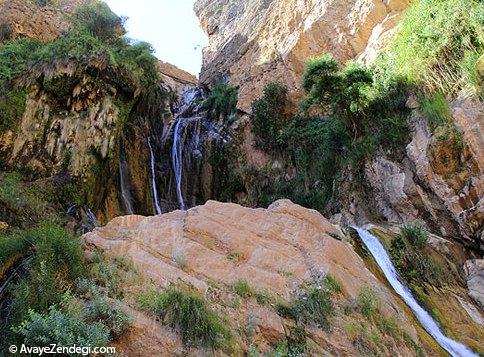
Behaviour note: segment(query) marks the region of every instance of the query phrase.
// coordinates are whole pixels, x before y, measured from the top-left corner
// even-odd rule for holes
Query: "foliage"
[[[109,330],[103,323],[99,321],[89,324],[84,322],[79,313],[62,311],[53,304],[46,313],[39,313],[29,309],[27,318],[14,330],[22,337],[25,344],[31,346],[48,346],[53,343],[63,346],[104,346],[108,345],[110,340],[109,334]]]
[[[74,25],[79,28],[83,28],[93,36],[101,40],[109,40],[116,39],[123,35],[124,35],[123,20],[111,11],[107,4],[103,2],[97,2],[92,5],[83,5],[77,9],[72,21]]]
[[[30,309],[26,317],[19,326],[15,327],[14,331],[19,334],[25,344],[33,346],[44,346],[54,343],[61,346],[70,346],[74,345],[85,346],[104,346],[120,335],[128,326],[130,319],[117,301],[111,301],[99,293],[97,289],[90,291],[93,295],[90,301],[84,302],[77,300],[68,294],[64,294],[62,301],[58,304],[50,306],[46,312],[40,313]]]
[[[446,98],[441,92],[436,92],[428,96],[424,96],[420,101],[420,110],[422,114],[426,117],[429,123],[431,130],[435,131],[438,127],[447,125],[451,123],[452,117],[452,113]]]
[[[293,319],[301,324],[314,324],[323,329],[329,329],[330,325],[330,319],[334,314],[334,308],[331,297],[335,290],[334,284],[331,282],[328,286],[328,280],[326,279],[320,284],[312,283],[304,287],[301,293],[295,301],[288,305],[280,302],[277,306],[277,310],[278,314],[284,317]]]
[[[281,141],[279,138],[288,118],[286,111],[287,91],[286,87],[278,83],[270,83],[264,88],[263,95],[260,99],[255,100],[252,104],[252,129],[256,140],[255,143],[260,148],[268,151],[277,149],[281,147]]]
[[[65,229],[54,223],[43,223],[39,227],[23,232],[24,238],[33,245],[34,257],[29,267],[29,277],[20,281],[12,290],[13,298],[13,304],[17,317],[21,320],[26,314],[28,308],[32,309],[41,313],[46,312],[50,306],[60,302],[65,291],[74,285],[75,281],[85,273],[84,262],[80,240]]]
[[[475,89],[475,83],[468,80],[468,75],[465,68],[474,67],[478,58],[483,53],[482,19],[484,15],[484,9],[482,2],[474,0],[418,0],[407,10],[402,20],[398,32],[386,51],[378,58],[375,65],[383,74],[381,78],[383,82],[388,82],[393,78],[400,77],[417,86],[425,93],[441,92],[455,94],[462,89]]]
[[[357,298],[357,306],[360,312],[367,318],[371,318],[375,316],[379,311],[379,300],[375,292],[372,288],[367,287],[363,287],[360,291]]]
[[[427,245],[428,237],[428,233],[425,228],[424,224],[421,222],[416,222],[412,223],[407,223],[401,226],[401,233],[402,237],[406,240],[413,246],[418,249],[423,250]]]
[[[437,261],[427,253],[426,247],[428,238],[428,234],[421,222],[402,225],[401,234],[393,240],[389,252],[394,263],[402,276],[411,283],[413,281],[420,282],[424,281],[436,286],[442,285],[445,281],[449,279],[449,272],[447,266]]]
[[[234,292],[238,295],[243,298],[249,298],[255,295],[255,293],[251,286],[249,284],[245,279],[240,279],[231,285]]]
[[[238,93],[237,88],[233,87],[226,83],[217,83],[212,89],[207,97],[202,104],[202,109],[207,110],[211,116],[211,117],[215,119],[224,118],[225,121],[228,117],[236,112],[237,99]]]
[[[346,322],[344,326],[345,332],[361,354],[380,355],[384,350],[384,346],[394,348],[395,344],[400,342],[415,350],[418,357],[421,353],[421,348],[415,343],[410,335],[404,330],[400,328],[395,318],[386,316],[381,309],[381,302],[375,290],[370,287],[366,286],[361,289],[353,306],[348,306],[344,314],[349,315],[355,310],[361,314],[365,320],[355,319]],[[391,336],[390,340],[384,336]]]
[[[107,64],[116,76],[111,75],[109,79],[125,90],[134,84],[146,87],[156,82],[158,77],[156,67],[157,61],[153,54],[153,49],[149,44],[142,42],[135,42],[124,38],[123,20],[118,17],[103,2],[97,2],[93,5],[79,7],[72,19],[73,26],[69,31],[53,41],[41,44],[31,40],[16,40],[8,42],[0,46],[0,84],[3,85],[22,75],[26,74],[32,65],[52,66],[60,61],[67,60],[75,62],[80,66],[87,61],[94,59]],[[82,70],[87,70],[83,66]]]
[[[47,205],[40,195],[38,191],[28,186],[22,182],[22,176],[17,172],[12,172],[10,173],[6,173],[0,176],[0,203],[5,206],[10,210],[22,215],[36,215],[37,213],[47,209]]]
[[[113,264],[109,262],[103,257],[101,253],[95,252],[92,258],[92,262],[90,266],[90,275],[93,281],[98,285],[106,288],[111,295],[115,297],[122,297],[122,284],[120,275],[118,269],[119,264]]]
[[[217,349],[230,350],[232,343],[232,337],[223,320],[207,306],[207,302],[198,293],[179,287],[172,286],[161,292],[149,293],[141,296],[139,300],[141,307],[145,309],[153,312],[160,317],[161,321],[180,333],[184,343],[189,346],[208,346]]]
[[[27,236],[20,230],[15,230],[8,234],[0,233],[0,270],[4,268],[12,259],[17,259],[26,254],[26,253],[31,245],[31,243]]]
[[[93,324],[100,320],[109,329],[111,338],[115,338],[122,334],[128,326],[130,319],[118,301],[113,301],[104,296],[97,294],[85,305],[82,311],[83,316],[83,320],[87,321],[88,323]]]
[[[19,39],[21,40],[11,41],[0,45],[0,88],[2,88],[4,84],[24,73],[28,70],[28,65],[33,59],[36,52],[40,45],[35,41],[24,39]]]

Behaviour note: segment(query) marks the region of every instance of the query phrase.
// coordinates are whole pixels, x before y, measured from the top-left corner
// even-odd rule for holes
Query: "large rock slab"
[[[372,287],[380,298],[382,312],[397,319],[400,326],[415,337],[416,332],[392,294],[366,267],[364,262],[347,241],[341,240],[344,236],[339,227],[332,224],[318,212],[301,207],[287,200],[279,200],[266,209],[252,209],[233,204],[210,201],[205,204],[186,211],[177,211],[158,216],[148,217],[132,215],[115,218],[104,227],[98,228],[82,237],[88,250],[100,249],[108,259],[123,255],[132,260],[148,286],[161,289],[172,284],[188,284],[199,290],[210,302],[216,311],[222,311],[229,319],[234,330],[244,329],[248,320],[253,321],[255,334],[254,339],[258,347],[266,351],[284,339],[287,332],[286,323],[271,305],[259,305],[254,299],[234,304],[230,286],[240,279],[246,280],[255,291],[263,291],[277,301],[292,301],[300,291],[302,283],[319,279],[329,272],[341,282],[345,299],[353,300],[364,286]],[[330,332],[312,327],[307,334],[314,344],[335,355],[351,356],[357,353],[344,328],[347,318],[340,310]],[[159,333],[146,332],[148,341],[160,340],[160,348],[167,353],[176,353],[180,342],[165,330],[157,328]],[[127,352],[132,352],[128,345],[140,345],[149,322],[135,314],[137,320],[133,331],[129,334],[130,342],[121,344]],[[400,353],[395,350],[396,355],[407,355],[411,352],[404,347]]]

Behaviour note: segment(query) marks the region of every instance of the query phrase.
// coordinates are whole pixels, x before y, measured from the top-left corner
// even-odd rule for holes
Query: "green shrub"
[[[401,233],[403,238],[409,242],[412,246],[418,249],[422,250],[426,248],[428,240],[428,233],[425,228],[422,222],[416,222],[414,223],[408,223],[404,224],[401,228]]]
[[[36,52],[39,47],[38,43],[32,40],[20,39],[22,40],[11,41],[0,45],[0,88],[2,88],[5,83],[10,81],[20,75],[26,72],[30,63],[33,59]]]
[[[60,302],[65,291],[74,285],[77,279],[84,274],[84,264],[81,244],[79,239],[58,225],[51,223],[45,223],[34,229],[23,232],[25,238],[34,245],[34,257],[29,267],[29,274],[28,278],[20,281],[13,289],[13,303],[16,308],[18,316],[23,317],[27,308],[43,313],[47,311],[49,307]]]
[[[0,234],[0,271],[9,263],[11,259],[17,259],[26,254],[31,245],[31,243],[27,236],[20,230],[16,230],[9,234]]]
[[[84,5],[79,7],[74,15],[73,22],[76,27],[85,29],[93,36],[103,41],[117,39],[125,33],[123,26],[123,20],[111,11],[108,5],[103,2],[97,2],[91,5]]]
[[[27,318],[15,330],[23,339],[23,343],[30,346],[49,346],[52,344],[56,344],[60,346],[72,346],[76,345],[85,347],[89,346],[93,347],[106,346],[110,343],[109,330],[102,322],[98,321],[88,324],[83,321],[80,314],[72,311],[66,312],[62,311],[53,304],[46,313],[39,313],[29,310]]]
[[[426,117],[429,123],[431,130],[434,131],[437,127],[451,124],[452,120],[452,115],[450,107],[448,102],[444,95],[440,92],[436,92],[431,95],[424,97],[420,100],[420,110],[422,114]]]
[[[119,274],[117,266],[109,262],[103,257],[101,253],[96,252],[93,256],[91,265],[90,266],[90,276],[97,285],[104,287],[108,290],[109,295],[116,297],[122,297],[123,293],[121,278]]]
[[[402,18],[400,27],[396,35],[388,47],[377,60],[375,66],[385,69],[387,82],[396,77],[402,77],[416,85],[426,93],[441,92],[455,94],[470,84],[463,66],[467,53],[483,53],[482,20],[484,9],[480,1],[472,0],[419,0],[414,2]]]
[[[238,93],[237,88],[225,83],[219,83],[214,86],[207,97],[202,104],[202,109],[207,110],[212,118],[216,120],[220,119],[222,117],[225,121],[228,117],[236,112],[237,100]]]
[[[287,99],[287,88],[279,83],[270,83],[264,88],[263,95],[260,99],[255,100],[252,104],[252,128],[255,138],[255,142],[258,147],[267,151],[276,150],[281,147],[281,137],[282,131],[288,120],[288,115],[286,111]]]
[[[446,265],[437,261],[427,253],[426,249],[428,238],[428,234],[421,222],[403,224],[401,231],[401,235],[397,236],[392,242],[389,252],[394,263],[402,276],[409,282],[427,282],[433,285],[439,286],[451,278],[451,273]]]
[[[276,308],[279,315],[283,317],[292,319],[302,324],[314,324],[323,329],[329,329],[330,325],[330,319],[334,314],[334,307],[331,298],[334,288],[332,282],[329,287],[328,287],[324,281],[321,285],[315,284],[311,284],[303,289],[299,297],[289,305],[282,303],[277,304]]]
[[[25,110],[26,98],[26,94],[25,90],[21,89],[16,89],[0,94],[0,133],[8,129],[16,131],[18,121],[22,116]]]
[[[139,300],[141,307],[151,311],[158,315],[163,323],[168,325],[177,332],[179,332],[184,343],[189,346],[206,346],[227,351],[231,350],[232,342],[232,337],[224,321],[214,312],[207,306],[207,302],[198,293],[181,288],[173,286],[162,292],[149,293],[141,296]]]
[[[357,298],[357,306],[359,311],[367,318],[373,318],[378,312],[379,314],[380,303],[379,299],[376,293],[372,288],[368,287],[363,287],[360,291]]]
[[[255,295],[255,293],[251,286],[249,284],[245,279],[240,279],[231,285],[234,292],[238,295],[243,298],[249,298]]]
[[[110,300],[104,296],[96,294],[92,299],[83,309],[83,319],[89,323],[93,323],[100,321],[109,329],[111,338],[115,338],[122,334],[128,327],[130,320],[129,316],[124,311],[120,303],[117,301]]]

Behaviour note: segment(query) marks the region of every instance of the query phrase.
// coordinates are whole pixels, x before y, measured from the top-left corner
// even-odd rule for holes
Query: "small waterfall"
[[[96,216],[92,210],[88,207],[86,207],[86,213],[89,223],[94,227],[99,227],[100,225],[98,220]]]
[[[402,283],[398,273],[385,249],[378,239],[366,230],[360,228],[354,227],[365,245],[372,255],[390,284],[397,293],[412,310],[424,328],[440,345],[444,349],[453,356],[461,357],[478,356],[464,345],[445,336],[437,323],[425,309],[419,305],[408,288]]]
[[[131,215],[135,213],[134,212],[131,201],[131,194],[127,186],[126,178],[127,170],[127,164],[124,149],[122,149],[120,155],[119,170],[120,182],[121,194],[125,207],[127,213]]]
[[[148,138],[148,144],[150,152],[150,162],[151,170],[152,184],[152,188],[154,203],[156,214],[159,215],[161,214],[161,208],[158,195],[156,183],[155,164],[155,158],[154,156],[150,138]]]
[[[177,121],[174,130],[174,136],[172,150],[172,162],[175,175],[177,197],[180,209],[185,211],[185,205],[182,190],[182,179],[183,163],[182,152],[181,133],[180,129],[183,122],[184,122],[185,118],[181,117]]]

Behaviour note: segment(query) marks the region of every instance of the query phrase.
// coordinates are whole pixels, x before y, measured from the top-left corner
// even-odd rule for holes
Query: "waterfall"
[[[123,200],[125,207],[127,213],[131,215],[135,213],[134,212],[131,202],[131,194],[127,186],[125,174],[127,173],[127,164],[125,156],[124,150],[121,150],[119,166],[120,184],[121,192],[121,196]]]
[[[155,160],[152,147],[151,144],[150,138],[148,138],[148,144],[150,152],[150,163],[151,169],[152,185],[152,189],[155,208],[156,214],[159,215],[161,214],[161,208],[158,195],[156,183],[155,164]]]
[[[445,336],[437,323],[431,316],[416,300],[409,289],[402,282],[397,271],[385,249],[378,239],[367,231],[361,228],[354,227],[365,245],[368,249],[384,274],[386,278],[397,294],[400,295],[405,302],[412,310],[426,331],[436,340],[439,345],[453,356],[461,357],[472,356],[478,356],[466,346]]]
[[[175,175],[177,197],[180,209],[185,211],[185,205],[182,190],[182,173],[183,169],[182,150],[181,136],[180,129],[181,125],[185,118],[181,117],[177,120],[174,130],[174,136],[172,150],[172,162]]]
[[[92,210],[88,207],[86,207],[86,215],[90,224],[94,227],[98,227],[100,226],[99,221],[98,221],[96,216]]]

